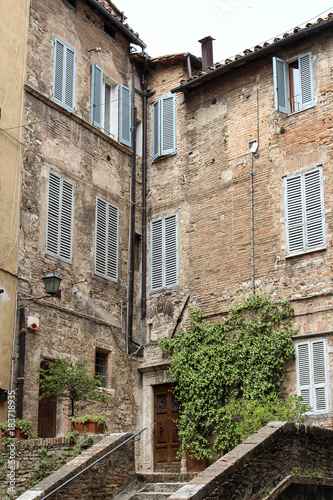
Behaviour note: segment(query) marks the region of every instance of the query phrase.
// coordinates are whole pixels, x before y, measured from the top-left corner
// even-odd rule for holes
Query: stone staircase
[[[173,493],[186,484],[199,473],[152,473],[150,474],[138,474],[135,482],[133,483],[120,494],[116,496],[114,500],[165,500]]]

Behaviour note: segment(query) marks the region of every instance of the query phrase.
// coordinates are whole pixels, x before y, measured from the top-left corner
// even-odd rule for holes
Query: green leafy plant
[[[29,487],[33,486],[53,472],[57,467],[57,461],[52,457],[48,456],[46,448],[42,447],[42,448],[38,449],[38,461],[33,468],[30,478]]]
[[[42,399],[47,397],[51,397],[58,402],[67,402],[66,415],[69,408],[70,416],[74,417],[76,411],[83,409],[89,404],[99,401],[105,404],[109,402],[111,398],[107,396],[105,390],[101,386],[101,377],[97,374],[89,374],[88,369],[89,361],[86,359],[79,359],[75,360],[70,357],[57,358],[54,362],[50,363],[47,369],[39,367],[34,368],[34,371],[40,375],[34,382],[39,385],[42,393],[37,399]]]
[[[80,433],[76,430],[70,430],[66,432],[66,437],[69,438],[71,443],[75,442],[76,439],[79,434]]]
[[[15,421],[15,427],[18,427],[24,435],[25,434],[29,439],[33,439],[39,437],[33,428],[33,427],[30,420],[28,419],[20,419],[16,418]],[[0,423],[0,428],[5,432],[7,432],[13,429],[13,427],[7,420],[6,422]],[[5,443],[5,440],[9,441],[11,440],[10,436],[9,438],[5,438],[4,441]]]
[[[214,450],[219,455],[224,454],[271,420],[290,420],[301,421],[308,408],[298,396],[282,399],[281,386],[286,369],[286,362],[295,356],[292,335],[296,332],[291,320],[294,311],[287,301],[277,304],[264,297],[255,296],[247,299],[244,304],[232,308],[224,322],[208,323],[200,310],[192,310],[190,320],[190,326],[178,337],[161,339],[160,344],[171,360],[169,370],[175,386],[175,394],[180,403],[180,418],[177,425],[181,443],[180,453],[186,452],[190,457],[211,458]]]
[[[99,413],[92,413],[90,414],[86,414],[81,416],[75,417],[69,417],[72,422],[75,423],[80,423],[84,424],[88,422],[89,421],[93,421],[97,423],[98,424],[103,424],[104,433],[105,432],[106,432],[108,428],[107,421],[106,417],[102,415]]]

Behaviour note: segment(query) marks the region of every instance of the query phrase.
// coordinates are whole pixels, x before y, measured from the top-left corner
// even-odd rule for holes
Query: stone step
[[[143,491],[167,492],[174,492],[181,488],[184,484],[184,482],[167,482],[159,483],[161,482],[157,482],[155,483],[147,483]]]
[[[163,500],[168,498],[173,492],[171,491],[167,492],[155,491],[147,491],[143,490],[140,492],[138,492],[131,496],[130,500]]]

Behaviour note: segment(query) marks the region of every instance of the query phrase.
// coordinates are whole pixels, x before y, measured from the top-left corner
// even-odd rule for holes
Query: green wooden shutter
[[[318,169],[308,172],[303,175],[304,179],[305,205],[305,214],[306,220],[305,224],[306,230],[306,249],[309,250],[326,246],[325,223],[324,201],[322,175],[322,169]]]
[[[123,85],[119,85],[119,142],[125,145],[131,146],[131,94],[130,89]]]
[[[152,156],[153,160],[160,156],[160,99],[153,104],[152,115],[153,113],[153,154]]]
[[[92,66],[92,78],[91,101],[91,123],[97,127],[102,128],[103,96],[103,70],[94,64]]]
[[[303,207],[302,184],[301,176],[295,176],[293,177],[285,178],[285,208],[286,242],[286,246],[287,254],[291,254],[303,252],[305,249],[305,233]]]
[[[53,77],[53,97],[54,101],[72,111],[74,111],[75,79],[75,60],[76,56],[75,52],[59,40],[55,38],[54,72]]]
[[[282,60],[273,56],[273,75],[274,85],[275,105],[275,109],[285,113],[289,113],[288,98],[288,87],[287,68],[287,64]]]
[[[173,154],[176,150],[176,133],[175,110],[175,96],[168,97],[163,97],[161,100],[161,155]]]
[[[177,215],[173,213],[173,215],[165,217],[164,221],[165,245],[165,288],[171,288],[177,286],[178,280],[178,245],[177,236]]]
[[[313,79],[312,68],[312,59],[311,52],[304,54],[298,58],[298,63],[300,74],[301,97],[301,101],[302,109],[304,109],[314,105]]]
[[[118,212],[118,208],[108,203],[108,236],[107,259],[107,277],[113,281],[117,281],[118,275],[117,276],[118,262],[118,220],[119,216]]]
[[[117,282],[118,276],[118,238],[119,216],[118,208],[98,197],[96,199],[96,221],[95,244],[95,273],[103,277]]]
[[[151,290],[154,291],[162,289],[163,285],[163,223],[162,219],[159,219],[151,221],[150,255],[151,265]]]

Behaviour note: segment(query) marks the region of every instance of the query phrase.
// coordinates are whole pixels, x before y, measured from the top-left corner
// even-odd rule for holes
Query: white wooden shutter
[[[65,107],[71,111],[74,111],[74,97],[75,75],[75,52],[67,46],[66,48],[66,55],[65,78]]]
[[[119,142],[123,143],[124,145],[131,146],[131,94],[130,89],[123,85],[119,85]]]
[[[285,208],[286,230],[286,240],[287,254],[291,254],[303,252],[305,249],[304,240],[305,242],[305,233],[303,211],[302,181],[300,176],[295,176],[293,177],[285,178]]]
[[[306,249],[309,250],[326,246],[325,224],[324,201],[322,174],[322,169],[317,169],[304,174],[305,209],[305,215],[306,219],[305,223],[306,231]]]
[[[103,70],[94,64],[92,66],[92,78],[91,101],[91,123],[96,126],[100,128],[102,127],[102,119],[103,105],[102,107],[103,101]]]
[[[310,342],[301,343],[296,345],[297,361],[297,375],[298,391],[298,395],[302,396],[304,403],[312,407],[311,389],[311,385],[310,383],[311,379],[310,356]]]
[[[47,222],[46,251],[51,254],[67,261],[71,261],[72,247],[73,208],[73,199],[74,187],[72,183],[49,171],[48,198]]]
[[[174,153],[176,149],[176,143],[175,110],[175,96],[168,97],[161,98],[161,155],[165,155]]]
[[[65,53],[64,55],[65,48],[64,44],[55,38],[54,66],[53,92],[53,99],[60,104],[63,105],[63,90],[64,68],[64,61]]]
[[[151,291],[162,289],[163,285],[163,223],[162,219],[159,219],[151,221],[151,250],[150,248],[151,256]]]
[[[95,273],[105,278],[107,278],[113,281],[117,281],[118,277],[117,271],[118,269],[118,238],[119,216],[118,208],[98,197],[96,199],[96,226],[95,249]]]
[[[312,59],[311,52],[304,54],[298,58],[298,63],[300,74],[301,97],[302,109],[304,109],[314,105],[313,79],[312,68]]]
[[[152,154],[153,160],[160,156],[160,99],[153,104],[153,111],[152,109],[153,117],[153,156]]]
[[[173,287],[177,285],[178,277],[178,266],[177,233],[177,214],[172,215],[164,218],[165,226],[165,287],[169,288]]]
[[[317,341],[312,341],[312,350],[313,372],[313,406],[316,413],[323,413],[328,412],[328,404],[326,376],[326,367],[325,344],[324,340],[319,340]]]
[[[273,57],[273,75],[274,85],[275,105],[275,109],[285,113],[289,113],[288,98],[288,78],[287,71],[288,67],[285,61],[275,57]]]

